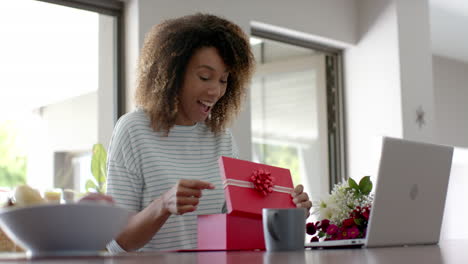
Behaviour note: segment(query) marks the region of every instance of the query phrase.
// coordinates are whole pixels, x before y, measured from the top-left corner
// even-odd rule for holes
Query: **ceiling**
[[[431,40],[432,38],[432,50],[434,54],[466,62],[468,62],[468,0],[429,0],[430,6]]]

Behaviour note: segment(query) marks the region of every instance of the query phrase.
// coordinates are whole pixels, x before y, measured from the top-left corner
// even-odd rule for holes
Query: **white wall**
[[[437,121],[436,136],[438,143],[445,144],[468,148],[468,124],[466,115],[468,112],[468,62],[463,62],[438,56],[433,56],[433,74],[435,94],[436,122]]]
[[[365,175],[376,176],[380,155],[381,141],[382,136],[402,137],[403,133],[400,83],[398,37],[396,6],[392,1],[378,0],[359,1],[359,8],[358,33],[359,37],[357,45],[345,50],[345,95],[348,151],[347,155],[348,175],[353,178],[358,179]]]
[[[130,37],[138,37],[138,42],[132,41],[132,48],[127,50],[128,72],[127,78],[134,81],[134,65],[129,64],[137,60],[135,52],[135,45],[141,48],[145,34],[154,24],[158,24],[164,19],[177,17],[198,12],[204,12],[211,13],[225,17],[241,26],[246,32],[250,34],[250,22],[254,20],[276,26],[295,30],[323,38],[324,40],[331,39],[345,43],[355,43],[356,39],[355,25],[356,21],[356,6],[354,0],[332,0],[322,1],[298,0],[294,2],[265,0],[249,1],[245,0],[235,1],[228,1],[202,0],[198,1],[148,0],[129,0],[127,3],[126,20],[132,22],[131,29],[137,28],[137,34]],[[244,109],[234,125],[233,132],[239,147],[241,158],[251,160],[250,107],[248,101],[244,105]],[[127,101],[133,101],[134,83],[127,89]],[[127,103],[127,112],[133,108],[133,103]]]
[[[355,28],[355,0],[329,0],[325,1],[317,0],[297,0],[292,3],[287,1],[273,0],[260,0],[252,1],[244,0],[232,1],[226,0],[222,1],[214,0],[185,1],[161,0],[139,0],[139,26],[140,42],[141,44],[145,34],[154,24],[158,24],[165,19],[172,18],[197,12],[207,12],[223,16],[240,25],[247,32],[249,32],[249,25],[252,20],[283,27],[294,29],[302,32],[340,41],[350,43],[354,43],[356,39]]]
[[[431,36],[433,53],[449,58],[468,61],[468,50],[467,46],[468,40],[468,34],[458,33],[461,32],[468,27],[468,17],[466,13],[468,9],[468,1],[462,0],[431,0],[430,16],[431,18]],[[453,8],[446,9],[447,7],[453,5]]]
[[[381,138],[385,136],[398,137],[429,142],[434,141],[434,119],[433,114],[434,104],[431,71],[432,66],[430,45],[428,4],[426,1],[382,0],[363,0],[358,2],[358,41],[356,45],[347,49],[345,53],[345,92],[348,151],[348,176],[358,179],[365,175],[376,176],[379,162],[381,146]],[[420,105],[425,112],[425,125],[420,128],[416,122],[416,111]]]
[[[430,29],[429,8],[427,0],[421,1],[396,0],[398,29],[398,39],[399,47],[401,98],[402,102],[403,138],[413,140],[431,142],[435,142],[434,132],[435,126],[434,109],[434,93],[432,76],[432,57],[430,33]],[[416,123],[418,107],[424,112],[424,126]]]

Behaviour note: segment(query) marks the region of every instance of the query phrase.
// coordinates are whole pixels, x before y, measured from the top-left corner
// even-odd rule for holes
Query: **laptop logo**
[[[417,184],[413,184],[410,191],[410,196],[411,200],[415,200],[418,195],[419,191],[418,189],[418,185]]]

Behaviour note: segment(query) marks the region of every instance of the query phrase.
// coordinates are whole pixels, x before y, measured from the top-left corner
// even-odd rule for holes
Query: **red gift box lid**
[[[291,193],[293,190],[293,184],[289,169],[271,166],[222,156],[219,159],[219,164],[225,191],[227,212],[234,215],[243,215],[253,217],[261,217],[263,208],[297,208],[292,201]],[[256,189],[255,186],[260,189],[263,188],[267,189],[272,188],[268,191],[262,192]],[[256,179],[257,184],[254,184],[252,178]],[[267,181],[271,179],[271,184]]]

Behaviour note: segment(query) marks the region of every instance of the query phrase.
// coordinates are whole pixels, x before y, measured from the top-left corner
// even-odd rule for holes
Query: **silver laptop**
[[[436,244],[439,240],[449,177],[451,169],[453,151],[453,147],[444,146],[385,137],[383,141],[379,170],[375,190],[375,195],[368,226],[366,239],[354,239],[306,243],[306,247],[318,248],[335,247],[362,246],[370,247],[425,244]]]

